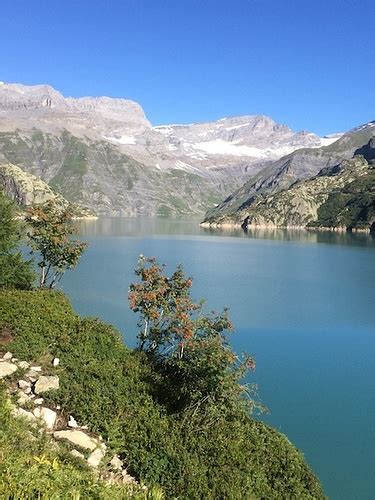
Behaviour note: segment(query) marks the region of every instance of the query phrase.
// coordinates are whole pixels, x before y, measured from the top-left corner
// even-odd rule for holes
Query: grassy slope
[[[6,326],[13,331],[13,341],[0,349],[10,350],[20,359],[32,360],[50,368],[52,355],[61,358],[61,365],[54,370],[60,376],[61,387],[53,397],[68,412],[74,415],[78,421],[89,425],[90,429],[101,432],[111,448],[127,460],[131,472],[148,485],[162,485],[170,498],[208,499],[215,498],[324,498],[320,485],[300,454],[283,435],[265,425],[242,416],[207,426],[203,417],[199,431],[193,422],[185,422],[173,415],[168,415],[166,409],[157,401],[155,390],[158,380],[146,357],[125,347],[116,331],[111,327],[97,320],[80,318],[74,312],[63,293],[43,291],[20,292],[0,292],[0,328]]]
[[[83,462],[72,457],[68,451],[62,447],[54,447],[46,435],[40,435],[39,430],[23,419],[12,417],[10,404],[6,397],[4,386],[0,384],[0,498],[9,499],[22,499],[40,498],[57,499],[63,498],[70,499],[88,498],[93,499],[146,499],[145,494],[133,492],[129,488],[118,485],[108,485],[101,481],[85,466]]]

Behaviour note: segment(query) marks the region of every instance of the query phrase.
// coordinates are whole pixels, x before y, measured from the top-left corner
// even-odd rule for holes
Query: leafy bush
[[[22,234],[21,229],[21,225],[16,219],[16,210],[14,204],[4,196],[0,189],[0,283],[0,288],[31,289],[35,277],[31,267],[31,262],[24,259],[19,249]]]
[[[75,231],[71,221],[73,214],[70,209],[62,209],[56,206],[54,200],[50,200],[42,205],[29,209],[26,216],[26,221],[32,232],[28,232],[29,243],[32,250],[38,256],[39,260],[38,265],[40,269],[40,287],[45,287],[54,288],[60,280],[67,269],[71,269],[77,265],[78,261],[87,244],[70,238]]]
[[[300,454],[283,435],[263,424],[246,416],[240,407],[232,406],[225,414],[213,403],[175,412],[169,403],[168,390],[177,390],[167,372],[158,370],[153,359],[144,352],[132,351],[124,346],[119,334],[111,327],[98,320],[82,319],[75,314],[63,294],[44,290],[30,292],[0,291],[0,329],[5,326],[12,331],[13,341],[5,346],[20,358],[38,361],[60,376],[61,388],[48,398],[57,402],[81,423],[102,434],[110,447],[126,460],[132,473],[149,486],[161,485],[169,498],[209,499],[220,498],[242,499],[247,498],[324,498],[320,485]],[[51,368],[51,358],[57,355],[62,361],[57,368]]]

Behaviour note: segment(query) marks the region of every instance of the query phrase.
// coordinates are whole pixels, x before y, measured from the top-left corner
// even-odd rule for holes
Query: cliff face
[[[2,186],[6,195],[22,208],[26,208],[32,205],[42,204],[52,199],[57,207],[65,208],[70,207],[77,217],[93,217],[94,215],[91,211],[81,206],[72,204],[59,194],[54,191],[51,187],[39,178],[32,174],[25,172],[20,168],[14,165],[9,164],[0,164],[0,186]]]
[[[358,156],[353,159],[341,161],[339,172],[329,175],[321,175],[305,181],[297,183],[289,189],[268,197],[252,206],[248,211],[244,220],[245,226],[291,227],[296,226],[324,226],[323,222],[319,216],[327,202],[334,193],[342,193],[351,186],[358,185],[369,186],[374,180],[374,171],[362,156]],[[355,221],[347,222],[342,218],[338,217],[334,221],[333,217],[327,226],[340,227],[345,226],[356,227]],[[368,220],[367,228],[373,223]]]
[[[214,209],[208,212],[203,222],[211,225],[230,224],[241,224],[248,215],[252,218],[259,215],[259,219],[254,219],[254,224],[279,225],[305,225],[304,222],[308,223],[315,214],[313,204],[308,208],[309,192],[310,188],[308,183],[303,185],[307,192],[301,196],[300,202],[292,199],[296,194],[294,188],[296,183],[313,178],[321,172],[329,172],[344,160],[352,158],[356,152],[360,152],[364,143],[368,146],[375,130],[375,123],[371,123],[347,133],[331,145],[317,149],[301,149],[275,162],[271,163],[255,176],[251,177],[240,189],[236,191]],[[290,206],[294,206],[293,213],[290,212]],[[268,206],[267,213],[263,210]],[[280,192],[280,197],[276,195]]]

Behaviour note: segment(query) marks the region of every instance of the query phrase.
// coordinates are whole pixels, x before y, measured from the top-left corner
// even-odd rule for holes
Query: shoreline
[[[251,230],[275,230],[279,229],[282,230],[315,231],[336,232],[345,233],[343,232],[354,233],[366,233],[371,234],[371,228],[348,228],[345,226],[333,227],[327,226],[329,227],[318,226],[314,227],[300,226],[286,226],[268,225],[264,224],[260,225],[248,225],[246,229],[247,230],[243,229],[242,224],[238,223],[231,223],[227,222],[222,224],[216,223],[211,224],[207,222],[203,222],[199,224],[201,227],[215,229],[235,229],[242,228],[245,232]]]

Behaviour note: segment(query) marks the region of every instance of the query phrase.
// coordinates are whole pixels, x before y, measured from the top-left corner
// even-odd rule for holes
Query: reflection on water
[[[142,217],[137,218],[121,217],[113,218],[107,217],[94,220],[80,220],[75,222],[79,234],[85,237],[107,237],[126,236],[130,237],[183,236],[205,236],[228,237],[261,239],[285,241],[299,241],[303,243],[313,243],[365,246],[375,246],[374,235],[365,232],[357,233],[336,232],[298,229],[272,228],[249,228],[246,233],[239,227],[227,227],[217,228],[203,227],[199,226],[200,219],[196,218],[184,219],[178,219]]]

